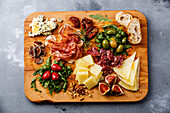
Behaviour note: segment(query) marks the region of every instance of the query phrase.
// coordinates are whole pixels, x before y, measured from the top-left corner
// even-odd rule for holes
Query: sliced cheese
[[[95,79],[95,77],[91,76],[90,77],[82,83],[88,88],[89,89],[90,89],[97,85],[98,83]]]
[[[125,60],[124,60],[122,65],[120,65],[122,66],[118,68],[116,67],[113,68],[114,71],[123,78],[125,79],[129,79],[130,73],[131,68],[136,54],[136,51],[135,53]]]
[[[76,74],[78,69],[78,67],[83,67],[87,68],[88,66],[88,64],[84,61],[81,59],[81,61],[80,59],[76,65],[76,67],[73,73],[74,74]]]
[[[120,77],[121,80],[125,83],[131,86],[135,85],[134,84],[135,79],[137,71],[138,71],[137,68],[138,70],[138,65],[140,61],[139,62],[139,57],[138,59],[134,61],[131,68],[130,73],[129,79],[125,79]]]
[[[83,84],[84,81],[88,79],[89,73],[88,75],[88,71],[83,71],[85,72],[78,72],[76,76],[77,76],[78,82],[78,84]]]
[[[139,88],[139,80],[140,66],[140,61],[139,61],[137,70],[134,82],[133,86],[131,86],[127,84],[122,81],[119,82],[119,85],[128,90],[135,91],[137,91]]]
[[[79,60],[78,58],[75,62],[76,66],[81,59],[82,61],[81,57]]]
[[[101,79],[102,77],[102,73],[104,72],[101,71],[98,76],[95,75],[91,73],[89,73],[89,76],[93,76],[98,83]]]
[[[99,65],[95,64],[89,67],[90,73],[91,73],[96,76],[98,76],[102,69],[103,68]]]
[[[89,66],[93,65],[94,63],[94,61],[91,55],[88,55],[82,58],[85,62],[87,62]]]
[[[84,72],[89,71],[89,69],[84,67],[78,67],[77,73],[80,73],[86,71]],[[77,74],[75,80],[78,80],[78,76]]]

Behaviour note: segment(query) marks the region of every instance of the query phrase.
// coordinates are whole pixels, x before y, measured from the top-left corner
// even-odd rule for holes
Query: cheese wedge
[[[84,67],[78,67],[77,73],[79,73],[89,71],[89,69]],[[78,76],[77,74],[75,80],[78,80]]]
[[[95,64],[89,67],[90,73],[91,73],[96,76],[98,76],[102,69],[103,68],[99,65]]]
[[[90,89],[97,85],[99,83],[94,79],[96,78],[92,76],[90,77],[82,83],[88,88],[89,89]]]
[[[113,68],[114,71],[123,78],[125,79],[129,79],[130,73],[131,68],[136,54],[136,51],[135,53],[125,60],[124,60],[122,65],[120,65],[122,66],[118,68],[116,67]]]
[[[128,90],[134,91],[138,91],[139,87],[139,80],[140,66],[140,61],[139,61],[137,70],[134,82],[133,86],[131,86],[121,81],[118,83],[119,85]]]
[[[124,79],[120,77],[119,78],[125,83],[131,86],[135,85],[134,84],[135,79],[137,71],[138,71],[138,65],[140,61],[139,58],[138,59],[134,61],[131,68],[130,73],[129,79]]]
[[[94,63],[94,61],[91,55],[88,55],[82,58],[85,62],[87,62],[89,66],[93,65]]]
[[[84,81],[88,79],[89,73],[88,75],[88,71],[83,71],[85,72],[78,72],[76,76],[77,76],[78,82],[78,84],[83,84]]]
[[[87,68],[88,66],[88,64],[84,61],[82,59],[78,61],[76,65],[76,67],[73,73],[74,74],[76,74],[78,69],[78,67],[83,67]]]

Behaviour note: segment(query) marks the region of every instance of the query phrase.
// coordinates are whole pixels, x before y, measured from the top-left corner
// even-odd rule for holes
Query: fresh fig
[[[101,94],[101,95],[105,95],[106,93],[110,91],[110,87],[105,83],[99,83],[99,90]]]
[[[116,95],[120,95],[124,94],[124,93],[121,88],[117,85],[113,85],[111,91],[112,94]]]
[[[111,74],[112,75],[107,75],[105,78],[105,82],[110,86],[114,85],[116,83],[117,79],[117,75]]]

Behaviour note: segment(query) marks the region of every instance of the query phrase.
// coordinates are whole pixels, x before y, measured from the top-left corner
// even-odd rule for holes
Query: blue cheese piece
[[[34,17],[31,24],[30,23],[29,27],[32,27],[32,32],[29,33],[29,36],[33,37],[38,35],[42,35],[40,34],[45,35],[47,36],[52,34],[52,30],[56,29],[57,27],[57,23],[55,21],[57,20],[55,18],[51,18],[49,21],[47,17],[46,20],[43,15],[40,15],[36,18]]]

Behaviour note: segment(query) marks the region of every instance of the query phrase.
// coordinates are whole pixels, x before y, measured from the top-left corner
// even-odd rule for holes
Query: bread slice
[[[118,13],[117,13],[115,17],[117,22],[126,27],[126,29],[128,25],[133,18],[131,14],[121,11]]]
[[[128,41],[132,44],[139,44],[140,43],[142,39],[141,30],[140,23],[139,19],[135,18],[133,18],[130,23],[129,22],[127,29],[127,33],[131,36],[128,37]]]

